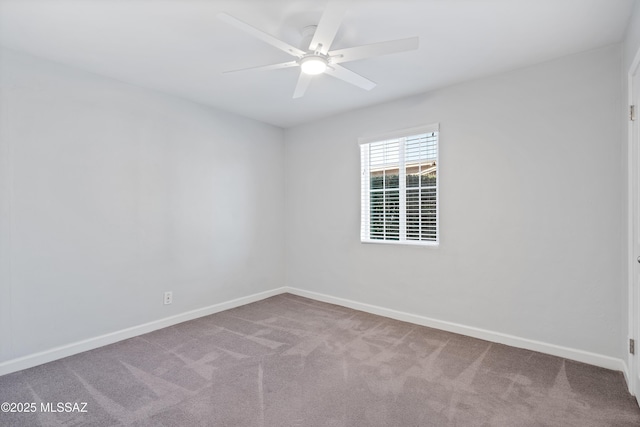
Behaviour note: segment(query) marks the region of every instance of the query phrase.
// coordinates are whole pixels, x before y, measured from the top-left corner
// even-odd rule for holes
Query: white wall
[[[283,207],[284,203],[284,147],[282,129],[3,49],[0,65],[0,362],[277,287],[284,285]],[[161,296],[165,290],[173,290],[174,304],[164,307]]]
[[[287,228],[286,233],[287,285],[436,319],[623,359],[626,326],[620,313],[626,309],[626,288],[621,267],[623,236],[622,143],[623,139],[621,67],[622,47],[613,46],[341,115],[286,131]],[[436,249],[359,243],[359,156],[358,137],[436,122],[440,122],[440,186],[441,244]]]
[[[623,90],[623,97],[622,102],[625,113],[622,118],[623,122],[623,129],[628,129],[628,105],[631,103],[629,97],[629,84],[628,77],[637,52],[640,48],[640,4],[635,0],[632,12],[627,25],[625,38],[622,44],[623,52],[623,66],[621,72],[621,78]],[[627,195],[629,190],[629,185],[627,177],[629,170],[628,164],[629,158],[629,146],[628,137],[626,134],[623,139],[623,144],[622,148],[623,156],[623,162],[621,166],[625,179],[621,186]],[[629,247],[627,239],[623,239],[623,247],[621,261],[623,276],[623,280],[628,283],[629,279],[629,261],[634,258],[633,254]],[[623,209],[624,216],[621,221],[624,225],[623,230],[625,236],[630,237],[632,233],[628,223],[629,197],[625,197]],[[623,323],[626,327],[624,337],[632,338],[634,333],[629,321],[629,310],[626,306],[621,312]],[[631,300],[631,289],[624,289],[624,299],[628,305]],[[626,345],[626,338],[624,342]]]
[[[640,48],[640,5],[638,1],[635,1],[633,7],[632,13],[629,19],[623,44],[624,54],[624,67],[625,77],[635,57],[636,53]]]
[[[621,79],[624,47],[614,46],[356,111],[285,131],[274,127],[7,50],[0,53],[0,362],[203,307],[286,285],[438,319],[624,359],[626,288],[621,262],[624,245],[623,122],[619,119],[624,99]],[[437,249],[359,244],[359,137],[434,122],[441,124],[441,245]],[[165,307],[160,302],[164,290],[174,291],[174,304]]]
[[[630,87],[629,76],[636,73],[633,68],[637,53],[640,49],[640,3],[635,0],[633,9],[627,25],[625,38],[622,44],[624,57],[623,68],[621,75],[624,96],[623,101],[626,114],[629,104],[633,103],[629,93]],[[623,324],[627,326],[625,330],[627,338],[635,338],[637,343],[637,327],[633,327],[633,313],[634,307],[632,303],[633,299],[633,283],[628,282],[633,275],[630,270],[629,262],[634,262],[633,242],[625,239],[622,258],[623,278],[630,285],[624,296],[629,308],[621,311],[623,318]],[[634,231],[629,218],[633,216],[629,211],[630,205],[633,201],[630,193],[631,183],[628,178],[623,184],[624,192],[630,196],[625,198],[625,217],[623,221],[625,225],[624,231],[628,239],[632,240]],[[629,174],[630,168],[630,155],[633,142],[628,135],[625,135],[623,147],[624,164],[621,166],[626,178]],[[630,370],[630,377],[636,377],[637,369],[633,360],[633,356],[627,353],[627,360]],[[630,130],[627,113],[624,118],[624,128]],[[628,380],[630,388],[634,387],[634,380]],[[631,390],[637,395],[640,390]]]

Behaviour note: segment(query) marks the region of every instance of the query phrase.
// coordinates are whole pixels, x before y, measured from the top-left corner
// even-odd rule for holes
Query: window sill
[[[434,248],[439,246],[439,242],[423,241],[403,241],[381,240],[374,239],[366,240],[361,239],[361,243],[366,244],[371,244],[394,245],[404,246],[425,247],[430,247]]]

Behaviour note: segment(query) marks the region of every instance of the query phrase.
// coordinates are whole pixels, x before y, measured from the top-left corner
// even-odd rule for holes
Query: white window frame
[[[366,243],[410,245],[423,246],[438,246],[440,242],[440,234],[439,225],[440,221],[439,210],[440,193],[439,189],[440,183],[440,174],[439,148],[440,142],[439,123],[421,126],[366,137],[362,137],[358,139],[361,151],[361,242]],[[436,132],[438,136],[436,151],[435,220],[435,240],[406,240],[406,165],[404,157],[405,151],[405,142],[408,137]],[[399,197],[400,212],[399,219],[399,236],[397,241],[384,238],[371,238],[370,199],[371,192],[370,183],[369,156],[369,147],[371,143],[388,142],[398,139]]]

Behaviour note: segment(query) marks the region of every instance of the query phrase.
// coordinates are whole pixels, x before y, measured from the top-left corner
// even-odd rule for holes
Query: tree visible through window
[[[361,241],[379,241],[399,242],[411,244],[433,244],[438,242],[438,125],[407,131],[407,135],[378,141],[361,143],[362,189]]]

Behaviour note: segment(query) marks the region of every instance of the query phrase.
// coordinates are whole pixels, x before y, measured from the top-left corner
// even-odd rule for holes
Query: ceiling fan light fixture
[[[327,61],[323,58],[319,56],[309,56],[302,59],[300,63],[301,69],[303,73],[310,75],[315,75],[322,74],[326,70],[327,66]]]

